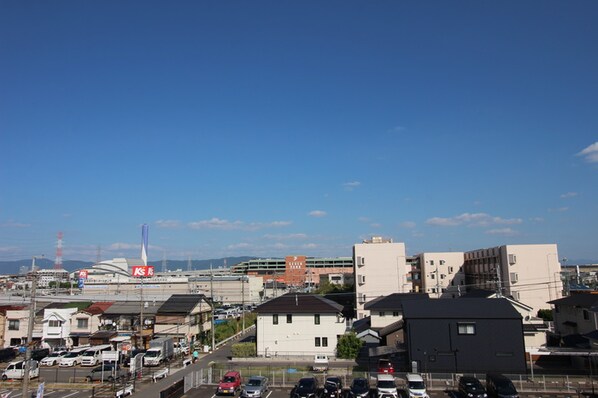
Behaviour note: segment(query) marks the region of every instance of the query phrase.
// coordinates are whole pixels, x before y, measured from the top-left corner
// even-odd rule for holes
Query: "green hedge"
[[[237,343],[232,345],[232,356],[239,358],[256,357],[256,343]]]

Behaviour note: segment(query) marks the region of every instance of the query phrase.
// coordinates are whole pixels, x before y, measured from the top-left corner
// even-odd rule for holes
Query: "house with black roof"
[[[414,362],[419,371],[425,372],[480,373],[490,372],[521,373],[526,372],[525,352],[522,321],[522,317],[507,300],[499,298],[494,299],[472,298],[467,300],[450,299],[407,300],[402,302],[403,322],[401,329],[403,333],[407,360],[410,368]]]
[[[562,298],[548,302],[554,305],[553,314],[555,333],[562,346],[567,347],[590,349],[598,349],[598,294],[582,293],[578,293]]]
[[[202,294],[175,294],[162,304],[156,313],[154,328],[154,337],[173,337],[175,342],[182,341],[186,341],[191,344],[204,341],[211,329],[211,318],[212,304],[211,300]]]
[[[299,293],[288,293],[258,306],[256,310],[257,316],[256,336],[257,348],[257,355],[266,357],[285,356],[312,356],[316,354],[325,354],[329,356],[335,356],[337,343],[340,336],[344,335],[347,329],[346,320],[342,314],[343,306],[333,301],[318,295]]]

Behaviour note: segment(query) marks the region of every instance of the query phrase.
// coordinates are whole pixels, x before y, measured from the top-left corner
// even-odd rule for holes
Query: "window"
[[[316,347],[320,347],[321,345],[321,338],[319,337],[315,337],[315,345]]]
[[[452,266],[449,266],[448,268],[448,272],[451,273],[453,273],[454,270]]]
[[[47,326],[52,327],[60,327],[60,321],[58,320],[49,320],[49,325]]]
[[[20,325],[20,321],[18,319],[16,320],[9,320],[9,323],[8,330],[19,330]]]
[[[292,314],[287,314],[286,317],[286,323],[292,323]]]
[[[589,315],[589,311],[585,309],[583,311],[583,318],[584,320],[588,320],[590,319]]]
[[[319,325],[320,323],[320,314],[314,314],[314,324]]]
[[[434,265],[434,260],[430,260],[430,265]]]
[[[278,325],[278,314],[273,314],[273,323],[274,325]]]
[[[475,323],[458,323],[458,334],[461,335],[475,335]]]
[[[433,279],[435,279],[435,275],[433,272],[431,275],[430,273],[430,278]]]
[[[399,312],[397,311],[393,311],[393,317],[398,317],[399,316]]]
[[[380,311],[379,314],[380,317],[385,317],[385,312],[384,311]]]
[[[77,318],[77,328],[81,329],[84,328],[88,328],[88,319],[84,318]]]
[[[328,341],[327,337],[323,337],[322,340],[322,345],[323,347],[327,347],[328,345]]]

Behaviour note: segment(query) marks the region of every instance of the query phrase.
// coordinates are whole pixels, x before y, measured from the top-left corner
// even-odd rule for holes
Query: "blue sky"
[[[0,260],[22,259],[41,254],[54,258],[57,231],[64,231],[64,259],[95,260],[100,245],[103,258],[139,255],[141,224],[149,223],[149,259],[202,259],[242,255],[269,257],[297,254],[312,256],[351,256],[351,245],[375,234],[406,243],[408,254],[430,251],[464,251],[505,244],[558,243],[560,256],[597,262],[598,186],[598,3],[594,1],[425,1],[300,1],[181,1],[177,2],[123,1],[84,2],[78,1],[0,1]]]

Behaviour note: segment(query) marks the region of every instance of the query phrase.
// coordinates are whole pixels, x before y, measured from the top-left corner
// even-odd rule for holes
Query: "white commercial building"
[[[367,240],[362,243],[354,245],[353,250],[357,319],[361,319],[369,315],[369,311],[364,310],[364,304],[377,297],[389,295],[395,293],[409,293],[412,289],[412,285],[408,277],[411,271],[406,262],[405,243],[394,243],[390,240],[375,236],[371,240]]]

